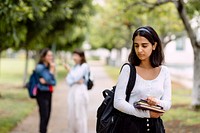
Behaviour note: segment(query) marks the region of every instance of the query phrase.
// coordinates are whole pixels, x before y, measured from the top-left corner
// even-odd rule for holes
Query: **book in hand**
[[[138,109],[148,110],[153,111],[160,113],[164,113],[165,111],[162,109],[164,108],[158,105],[149,105],[146,100],[142,100],[142,99],[139,101],[134,103],[134,107]]]

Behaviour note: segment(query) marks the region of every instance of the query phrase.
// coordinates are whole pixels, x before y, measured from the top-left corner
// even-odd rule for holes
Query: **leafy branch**
[[[151,3],[153,2],[149,2],[146,0],[140,0],[142,1],[132,2],[131,4],[124,8],[124,12],[126,12],[135,6],[139,6],[138,5],[146,7],[148,10],[146,11],[151,11],[157,7],[158,7],[165,4],[172,2],[176,2],[178,0],[157,0],[157,2]]]

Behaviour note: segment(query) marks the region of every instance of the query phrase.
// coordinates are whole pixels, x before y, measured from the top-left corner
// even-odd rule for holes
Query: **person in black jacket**
[[[53,55],[52,51],[47,48],[46,48],[42,50],[40,54],[40,59],[36,67],[36,73],[38,74],[39,78],[38,90],[36,100],[37,98],[37,103],[39,108],[40,120],[40,127],[39,132],[42,133],[46,133],[51,111],[51,105],[53,88],[56,84],[56,81],[54,76],[55,70],[55,65],[53,61]]]

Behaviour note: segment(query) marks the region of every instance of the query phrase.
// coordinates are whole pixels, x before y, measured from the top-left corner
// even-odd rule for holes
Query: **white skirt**
[[[76,84],[72,86],[71,86],[68,92],[68,107],[67,105],[68,111],[68,133],[88,133],[87,120],[87,114],[88,110],[87,110],[89,98],[88,93],[87,86],[84,84]]]

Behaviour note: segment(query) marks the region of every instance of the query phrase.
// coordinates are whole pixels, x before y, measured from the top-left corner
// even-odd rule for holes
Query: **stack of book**
[[[149,105],[146,100],[141,100],[139,101],[134,103],[134,107],[139,109],[146,110],[155,111],[156,112],[163,113],[166,112],[162,109],[164,108],[158,105]]]

